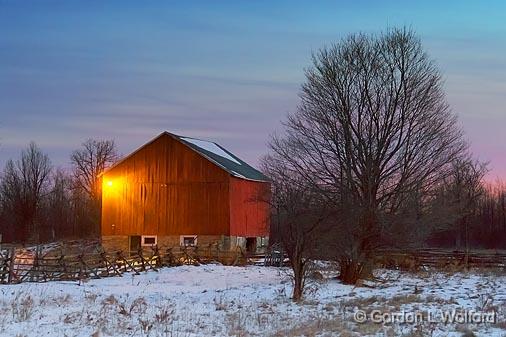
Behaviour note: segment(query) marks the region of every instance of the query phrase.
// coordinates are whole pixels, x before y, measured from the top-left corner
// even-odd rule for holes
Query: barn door
[[[130,251],[130,254],[137,254],[139,250],[141,247],[141,236],[130,236],[130,243],[129,247]]]
[[[256,237],[248,237],[250,238],[246,238],[246,249],[248,253],[256,253],[257,241]]]

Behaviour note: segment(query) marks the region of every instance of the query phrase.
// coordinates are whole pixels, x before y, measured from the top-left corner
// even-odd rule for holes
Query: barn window
[[[180,236],[180,245],[183,246],[196,246],[197,244],[197,236],[195,235],[184,235]]]
[[[157,244],[157,236],[142,236],[142,246],[152,246]]]

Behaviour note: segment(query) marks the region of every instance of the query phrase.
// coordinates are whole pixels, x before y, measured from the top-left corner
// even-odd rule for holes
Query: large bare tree
[[[339,235],[344,245],[340,252],[343,263],[341,276],[345,282],[353,282],[369,254],[376,249],[389,226],[388,219],[399,211],[416,192],[424,195],[449,174],[452,162],[463,154],[467,147],[457,123],[457,117],[450,110],[445,98],[442,77],[434,62],[424,50],[419,38],[411,31],[404,29],[394,29],[380,35],[354,34],[333,45],[323,48],[313,55],[312,65],[306,71],[306,81],[302,86],[301,101],[297,110],[289,115],[285,125],[285,134],[271,138],[270,147],[273,156],[283,161],[286,169],[299,175],[316,188],[347,218],[347,225]]]

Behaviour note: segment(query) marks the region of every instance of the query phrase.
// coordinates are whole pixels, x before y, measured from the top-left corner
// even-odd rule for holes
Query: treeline
[[[0,233],[2,237],[2,242],[36,243],[53,241],[66,238],[98,237],[100,230],[101,194],[101,185],[100,173],[117,159],[117,152],[114,142],[110,140],[90,140],[84,142],[81,148],[74,150],[70,157],[71,166],[70,170],[64,170],[53,166],[49,157],[33,141],[21,153],[19,158],[9,160],[6,164],[0,177]]]
[[[469,207],[466,212],[468,215],[460,222],[455,223],[446,230],[435,234],[428,240],[428,245],[460,249],[470,248],[491,249],[506,249],[506,185],[500,181],[493,183],[486,183],[482,181],[480,185],[481,192],[474,204]]]

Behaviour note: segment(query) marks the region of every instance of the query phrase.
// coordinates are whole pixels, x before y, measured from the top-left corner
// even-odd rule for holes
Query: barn
[[[180,136],[168,132],[164,132],[126,157],[104,172],[102,176],[102,221],[101,226],[102,244],[107,249],[129,251],[134,251],[144,246],[215,245],[225,250],[233,249],[238,246],[252,252],[267,244],[269,229],[269,206],[270,184],[266,176],[218,144],[204,140]]]

